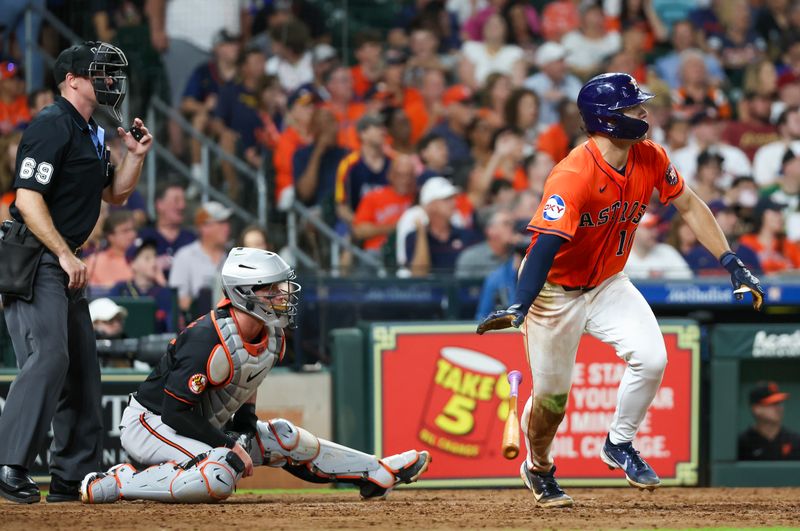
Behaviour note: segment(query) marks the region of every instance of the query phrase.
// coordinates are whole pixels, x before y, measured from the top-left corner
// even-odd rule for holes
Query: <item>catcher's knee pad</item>
[[[209,451],[204,457],[198,456],[194,463],[190,461],[173,480],[170,485],[170,492],[175,501],[193,503],[224,500],[234,492],[235,486],[244,470],[244,464],[238,456],[227,448],[216,448]]]
[[[264,465],[280,467],[287,463],[294,464],[302,464],[310,461],[319,455],[320,448],[320,442],[318,438],[303,428],[296,426],[286,419],[273,419],[266,422],[258,421],[258,432],[255,440],[251,442],[251,455],[253,459],[254,465]]]

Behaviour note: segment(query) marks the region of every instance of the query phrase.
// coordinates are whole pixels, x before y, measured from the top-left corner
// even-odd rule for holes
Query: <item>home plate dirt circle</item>
[[[637,529],[735,527],[800,527],[800,488],[663,488],[653,493],[627,488],[589,489],[571,488],[567,491],[576,501],[575,507],[568,509],[543,509],[536,506],[529,491],[520,489],[442,490],[397,490],[385,501],[362,502],[354,490],[336,490],[311,493],[238,494],[221,504],[176,505],[147,502],[122,502],[111,505],[86,506],[76,503],[22,505],[0,503],[0,527],[5,530],[113,529],[117,531],[130,529],[235,530],[278,529],[451,529],[475,528],[492,529],[512,528],[543,529]]]

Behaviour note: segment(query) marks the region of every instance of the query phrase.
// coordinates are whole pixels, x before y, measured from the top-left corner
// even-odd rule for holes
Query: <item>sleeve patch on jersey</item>
[[[564,215],[566,208],[565,203],[561,196],[553,193],[547,200],[543,209],[543,218],[548,221],[555,221],[559,219]]]
[[[665,173],[665,177],[666,181],[669,185],[676,185],[678,181],[678,176],[673,164],[670,163],[667,168]]]
[[[200,373],[197,373],[189,378],[188,383],[189,390],[193,393],[198,395],[202,393],[205,389],[207,384],[207,380],[206,376]]]

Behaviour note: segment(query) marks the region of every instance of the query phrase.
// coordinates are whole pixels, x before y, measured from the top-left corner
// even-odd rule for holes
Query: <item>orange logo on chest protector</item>
[[[205,375],[199,373],[190,377],[188,381],[188,386],[191,392],[195,394],[201,394],[205,390],[207,383],[207,379]]]

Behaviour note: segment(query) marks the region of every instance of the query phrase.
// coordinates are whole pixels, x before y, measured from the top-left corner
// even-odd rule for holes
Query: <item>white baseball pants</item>
[[[209,451],[212,447],[199,441],[179,435],[170,427],[163,422],[160,416],[148,410],[132,397],[128,406],[123,412],[120,427],[121,433],[120,438],[122,447],[134,461],[146,466],[158,464],[170,461],[181,463],[193,458],[197,455]]]
[[[547,471],[551,468],[550,446],[564,414],[578,347],[582,334],[586,332],[615,348],[617,355],[628,364],[619,386],[616,410],[609,432],[610,441],[615,444],[632,441],[660,385],[667,360],[665,344],[656,319],[647,302],[625,274],[620,272],[590,291],[567,291],[559,285],[546,283],[530,310],[521,329],[524,335],[526,351],[532,374],[534,392],[527,402],[521,418],[522,429],[526,436],[528,466],[534,470]]]

